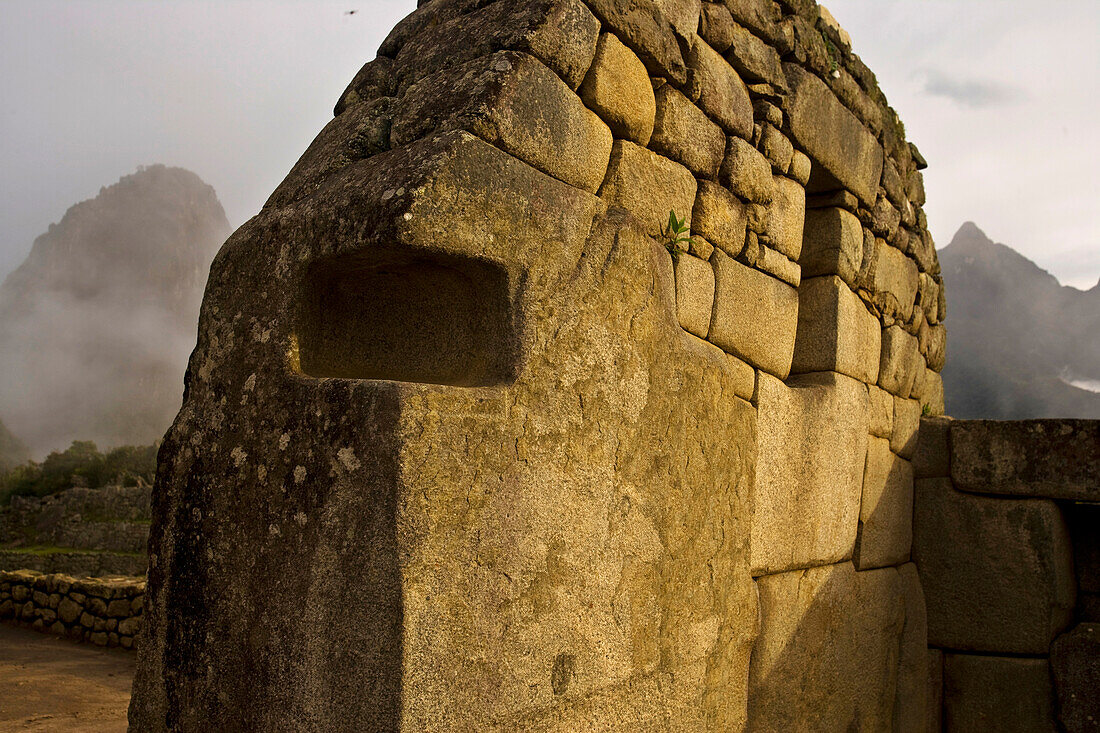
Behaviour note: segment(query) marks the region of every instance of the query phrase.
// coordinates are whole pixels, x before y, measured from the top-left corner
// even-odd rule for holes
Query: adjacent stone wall
[[[109,486],[97,489],[76,487],[45,497],[12,497],[10,505],[0,509],[0,570],[29,569],[44,573],[59,573],[80,577],[97,577],[109,575],[145,576],[147,562],[146,550],[149,530],[151,488]]]
[[[76,487],[44,497],[12,496],[9,506],[0,509],[0,544],[14,543],[76,547],[127,552],[144,552],[147,540],[151,490],[148,486],[108,486],[96,489]]]
[[[1058,721],[1070,732],[1097,730],[1100,707],[1100,531],[1100,421],[1042,420],[1007,422],[924,419],[917,453],[913,556],[925,587],[934,700],[942,700],[942,721],[946,730],[1040,731],[1058,729]]]
[[[150,488],[113,486],[96,489],[77,487],[45,497],[13,497],[9,506],[0,508],[0,620],[101,645],[132,647],[135,633],[140,626],[141,603],[147,566],[146,548],[150,517]]]
[[[79,579],[59,574],[44,575],[30,571],[0,571],[0,620],[16,623],[33,629],[103,646],[134,648],[142,628],[142,608],[146,582],[132,578],[91,578]]]
[[[236,728],[559,730],[919,730],[926,726],[927,623],[921,582],[910,560],[914,446],[922,413],[942,415],[945,299],[923,210],[922,159],[834,19],[811,0],[429,0],[399,24],[341,97],[330,121],[257,216],[231,238],[213,264],[182,411],[164,441],[151,546],[149,640],[142,653],[130,717],[141,730]],[[686,221],[691,239],[670,236],[670,214]]]

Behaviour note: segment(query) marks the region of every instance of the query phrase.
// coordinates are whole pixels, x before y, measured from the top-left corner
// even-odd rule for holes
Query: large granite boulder
[[[927,619],[925,599],[918,571],[914,564],[908,563],[898,569],[905,609],[905,620],[900,641],[900,651],[897,683],[893,715],[893,730],[899,733],[925,733],[930,721],[938,719],[937,697],[930,687],[930,651],[927,645]]]
[[[1027,654],[1046,654],[1051,641],[1071,620],[1074,606],[1075,584],[1069,535],[1062,511],[1051,501],[984,497],[956,491],[948,479],[922,479],[916,481],[912,556],[920,571],[927,600],[930,644],[957,650]]]
[[[960,731],[993,731],[1008,733],[1038,733],[1057,730],[1049,664],[1047,660],[948,653],[944,655],[944,729],[949,732]]]
[[[1029,496],[1096,502],[1100,500],[1100,421],[1062,419],[1017,421],[967,420],[954,421],[951,428],[952,476],[957,488],[969,492],[1004,495]]]
[[[716,278],[715,305],[711,323],[709,339],[723,349],[768,374],[783,380],[789,375],[796,338],[799,300],[796,289],[773,277],[731,259],[718,250],[713,257]]]
[[[879,322],[840,278],[833,276],[824,276],[802,281],[799,290],[799,315],[796,344],[792,364],[792,373],[834,371],[867,383],[874,383],[878,378],[881,341],[881,328]]]
[[[860,508],[860,517],[854,563],[859,570],[902,564],[909,559],[912,538],[913,514],[913,471],[910,463],[891,451],[889,441],[870,436],[868,446]]]
[[[787,63],[783,67],[792,97],[790,120],[794,139],[829,176],[853,193],[869,206],[873,206],[883,166],[883,150],[872,135],[849,110],[844,107],[821,79],[797,65]]]
[[[288,713],[307,727],[389,729],[401,721],[420,729],[500,725],[512,730],[584,713],[589,720],[643,721],[677,706],[690,728],[709,715],[720,722],[743,719],[748,649],[744,618],[756,618],[748,564],[748,505],[755,441],[754,410],[734,396],[723,353],[683,332],[675,320],[671,260],[627,213],[605,214],[598,199],[547,175],[465,132],[454,130],[369,158],[290,209],[270,209],[237,232],[215,262],[185,406],[164,444],[154,516],[148,642],[143,648],[131,718],[142,729],[238,726],[279,727]],[[627,704],[600,691],[674,674],[675,682]],[[267,592],[245,594],[244,576]],[[707,686],[718,667],[728,683]],[[655,385],[681,385],[675,397]],[[692,701],[673,707],[669,695]]]
[[[857,536],[868,437],[867,392],[861,383],[832,371],[799,376],[786,384],[763,373],[758,377],[758,441],[756,479],[752,502],[751,541],[751,562],[754,575],[770,574],[796,568],[830,564],[851,558]]]
[[[765,731],[822,730],[890,730],[892,723],[898,677],[898,661],[906,614],[902,580],[894,567],[858,573],[850,562],[783,573],[759,578],[761,631],[753,650],[749,681],[749,729]]]
[[[1100,623],[1082,623],[1056,640],[1052,645],[1050,659],[1058,701],[1059,719],[1069,733],[1095,731],[1100,725]]]

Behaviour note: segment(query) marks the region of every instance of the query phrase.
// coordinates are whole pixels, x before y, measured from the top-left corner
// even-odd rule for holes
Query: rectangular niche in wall
[[[500,267],[482,261],[436,254],[398,252],[378,248],[351,255],[336,256],[315,263],[306,273],[300,294],[297,331],[301,371],[310,376],[403,381],[465,386],[487,386],[514,380],[517,347],[505,273]]]

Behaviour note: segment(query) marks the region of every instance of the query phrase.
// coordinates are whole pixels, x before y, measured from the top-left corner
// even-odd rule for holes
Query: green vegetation
[[[74,441],[65,452],[51,452],[42,463],[30,461],[0,476],[0,506],[9,504],[12,496],[29,496],[44,497],[75,486],[98,488],[110,485],[132,486],[153,483],[158,445],[118,447],[102,455],[92,441]]]
[[[677,217],[674,210],[670,210],[669,221],[663,233],[666,239],[665,246],[668,251],[676,258],[682,249],[681,245],[690,246],[691,243],[690,228],[687,222],[686,217],[681,219]]]
[[[834,78],[839,77],[839,64],[838,60],[842,54],[832,41],[824,31],[818,31],[825,45],[830,67],[830,73]]]
[[[143,553],[133,552],[78,548],[42,545],[34,546],[10,547],[0,548],[1,551],[7,554],[15,554],[32,556],[77,555],[103,555],[133,557],[144,557]]]

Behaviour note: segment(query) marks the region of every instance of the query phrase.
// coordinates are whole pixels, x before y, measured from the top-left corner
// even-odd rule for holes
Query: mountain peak
[[[972,221],[967,221],[961,225],[948,246],[959,244],[964,247],[969,246],[987,246],[995,243]]]
[[[1100,395],[1075,387],[1062,377],[1066,374],[1080,375],[1085,381],[1100,377],[1100,347],[1082,334],[1096,333],[1100,326],[1098,302],[1087,293],[1061,286],[1055,277],[1007,245],[993,242],[975,223],[962,224],[949,246],[940,251],[940,264],[950,308],[947,323],[951,343],[943,375],[946,397],[952,415],[963,418],[1019,419],[1041,417],[1100,417]]]
[[[979,228],[975,222],[971,221],[965,221],[960,227],[955,236],[979,236],[988,239],[987,235]]]
[[[194,342],[194,330],[210,261],[231,229],[214,190],[197,175],[182,168],[155,165],[143,167],[102,188],[97,196],[74,205],[36,241],[25,261],[0,284],[0,414],[35,456],[64,447],[74,439],[90,439],[105,447],[148,443],[162,434],[178,407],[184,366]]]

